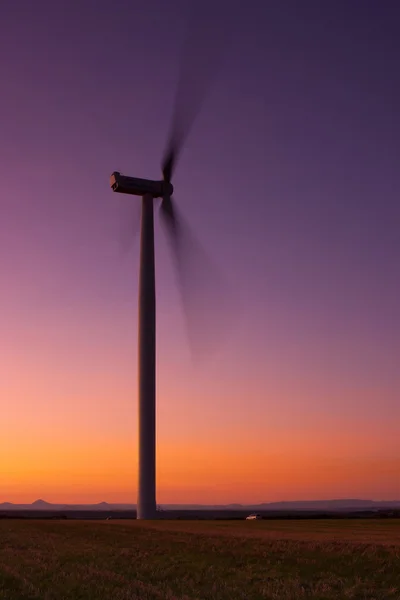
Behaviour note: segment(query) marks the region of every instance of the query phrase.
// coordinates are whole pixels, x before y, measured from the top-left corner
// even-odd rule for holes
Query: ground
[[[168,521],[150,522],[126,521],[72,521],[8,520],[0,520],[0,600],[220,600],[295,600],[305,598],[328,600],[354,599],[361,600],[400,600],[400,519],[386,520],[218,521]]]

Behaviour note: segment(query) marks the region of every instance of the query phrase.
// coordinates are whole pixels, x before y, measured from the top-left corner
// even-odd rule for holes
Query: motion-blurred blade
[[[221,345],[232,328],[237,314],[233,301],[234,297],[229,285],[216,265],[207,254],[184,220],[172,198],[165,198],[160,206],[162,221],[172,252],[173,260],[176,271],[177,281],[183,307],[190,346],[193,358],[200,359],[210,355]]]
[[[161,212],[164,224],[165,224],[169,231],[174,244],[177,244],[179,236],[178,233],[178,223],[176,218],[175,205],[173,198],[171,196],[167,196],[163,198],[161,206]]]
[[[175,163],[176,149],[176,144],[172,138],[169,143],[169,147],[165,156],[162,166],[163,179],[167,182],[171,182],[172,175],[174,170]]]
[[[178,81],[170,130],[162,163],[162,171],[165,180],[170,182],[183,144],[215,78],[221,61],[226,40],[223,40],[224,33],[228,30],[214,12],[210,18],[211,7],[206,7],[203,1],[199,3],[189,16],[186,37],[181,52],[181,56]]]

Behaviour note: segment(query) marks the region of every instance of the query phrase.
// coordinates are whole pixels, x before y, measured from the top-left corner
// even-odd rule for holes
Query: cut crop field
[[[306,598],[326,600],[400,600],[400,520],[382,520],[218,521],[81,521],[13,520],[0,520],[0,600],[7,600],[218,600],[296,600]]]

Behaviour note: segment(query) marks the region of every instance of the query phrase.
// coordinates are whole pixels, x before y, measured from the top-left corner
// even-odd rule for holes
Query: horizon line
[[[312,503],[353,502],[390,503],[400,503],[400,499],[390,499],[388,500],[380,499],[345,497],[338,498],[333,497],[328,499],[318,499],[318,498],[302,500],[285,500],[267,501],[235,502],[215,503],[211,502],[207,503],[197,502],[158,502],[157,505],[165,505],[188,506],[196,505],[197,506],[248,506],[259,505]],[[136,502],[130,502],[122,501],[110,502],[105,500],[92,502],[51,502],[41,499],[37,499],[31,502],[15,502],[7,500],[0,501],[0,506],[4,504],[31,506],[36,504],[72,506],[76,505],[83,506],[97,506],[102,504],[115,505],[136,506]]]

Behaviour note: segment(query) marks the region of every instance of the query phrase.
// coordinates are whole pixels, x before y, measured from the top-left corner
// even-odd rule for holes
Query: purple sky
[[[192,368],[167,244],[156,218],[159,430],[161,439],[175,439],[184,427],[201,432],[202,438],[231,440],[238,430],[256,426],[248,414],[257,414],[261,449],[273,431],[298,432],[304,427],[323,429],[336,422],[356,435],[363,427],[378,428],[383,457],[400,458],[392,424],[400,415],[400,235],[400,117],[400,7],[396,1],[377,2],[368,0],[227,2],[203,2],[204,52],[225,51],[218,77],[189,136],[174,181],[176,202],[232,286],[241,309],[229,340],[213,362]],[[190,2],[183,0],[2,1],[0,57],[0,165],[2,181],[0,235],[2,307],[1,401],[8,405],[9,427],[22,436],[21,423],[67,428],[78,411],[89,440],[91,430],[123,436],[136,428],[136,315],[138,243],[125,255],[119,247],[121,202],[109,189],[109,174],[115,170],[138,177],[158,178],[178,77],[178,66]],[[355,491],[372,496],[395,495],[399,482],[381,489],[377,481]],[[192,53],[201,57],[200,37],[192,40]],[[110,390],[98,402],[98,384]],[[364,452],[379,455],[379,446]]]

